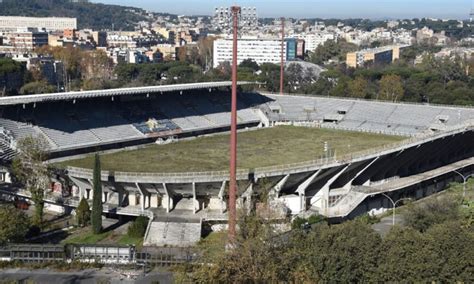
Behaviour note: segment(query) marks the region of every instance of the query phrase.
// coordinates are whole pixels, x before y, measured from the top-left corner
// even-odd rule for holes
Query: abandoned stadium
[[[254,160],[262,160],[264,156],[277,156],[287,163],[274,163],[270,157],[265,162],[239,167],[237,174],[239,187],[238,206],[243,209],[254,209],[262,196],[268,197],[268,202],[279,216],[290,216],[320,214],[336,222],[369,212],[376,214],[391,208],[391,203],[383,194],[390,196],[394,200],[407,197],[418,199],[444,189],[449,182],[461,180],[460,174],[473,174],[474,108],[413,104],[293,95],[278,95],[240,90],[238,97],[238,126],[242,135],[257,135],[266,129],[282,127],[317,130],[331,132],[331,141],[314,138],[315,149],[307,149],[308,154],[301,158],[289,148],[283,151],[266,154],[264,144],[253,151],[263,153]],[[11,97],[0,98],[0,142],[1,158],[5,166],[15,156],[17,140],[27,136],[41,136],[48,144],[51,162],[63,166],[48,192],[48,203],[68,210],[75,207],[82,196],[92,200],[92,164],[80,168],[76,165],[89,159],[88,153],[102,151],[105,162],[111,156],[127,153],[150,156],[150,149],[156,149],[207,138],[226,134],[230,124],[230,82],[202,83]],[[142,166],[139,171],[130,171],[126,165],[115,169],[104,167],[102,173],[104,212],[121,215],[146,215],[151,219],[145,238],[144,244],[184,246],[195,243],[199,239],[202,222],[226,222],[226,188],[229,175],[226,167],[220,165],[205,171],[183,169],[179,167],[180,155],[189,155],[177,150],[166,159],[157,160],[165,171],[151,171]],[[28,198],[28,193],[20,188],[9,187],[11,192],[1,192]],[[5,183],[10,181],[7,166],[0,175]],[[299,139],[289,130],[292,135],[279,137],[280,141]],[[251,89],[252,83],[240,82],[242,89]],[[198,147],[206,147],[208,140],[202,140]],[[258,144],[259,140],[254,137],[248,144]],[[152,143],[167,144],[150,147]],[[196,154],[202,161],[209,159]],[[376,141],[370,145],[363,141]],[[200,161],[196,160],[198,170]]]

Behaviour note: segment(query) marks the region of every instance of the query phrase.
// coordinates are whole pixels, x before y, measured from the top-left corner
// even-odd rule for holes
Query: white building
[[[129,48],[136,48],[137,46],[137,42],[133,37],[125,35],[118,35],[112,34],[107,36],[107,43],[109,47]]]
[[[315,33],[317,34],[298,35],[297,38],[302,39],[305,41],[305,50],[309,51],[314,52],[317,47],[324,44],[326,41],[331,40],[335,40],[336,38],[334,34],[332,33]]]
[[[277,39],[244,38],[238,40],[238,55],[237,60],[239,65],[244,59],[252,59],[259,64],[266,63],[270,63],[279,64],[281,60],[281,40]],[[213,64],[214,68],[220,64],[226,62],[232,63],[232,52],[233,50],[232,39],[219,39],[214,41],[213,58]],[[286,43],[283,51],[286,58]]]
[[[9,16],[0,16],[0,30],[9,31],[14,31],[20,28],[20,29],[29,28],[44,29],[48,31],[56,31],[68,29],[77,29],[77,18],[46,17],[31,17]]]

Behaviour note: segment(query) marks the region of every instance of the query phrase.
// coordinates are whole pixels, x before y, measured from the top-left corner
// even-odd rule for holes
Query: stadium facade
[[[251,169],[240,169],[237,174],[239,187],[238,206],[244,209],[256,208],[255,199],[265,193],[277,216],[321,214],[335,221],[353,217],[368,212],[379,213],[392,207],[388,199],[381,194],[388,194],[394,201],[404,197],[421,198],[444,189],[449,182],[460,179],[454,171],[468,174],[473,172],[474,108],[397,103],[295,95],[277,95],[254,92],[239,92],[238,122],[239,128],[258,128],[279,125],[295,125],[396,135],[408,137],[400,143],[344,156],[328,156],[321,159],[293,164]],[[217,82],[55,94],[0,98],[1,120],[0,145],[1,157],[5,163],[15,155],[15,141],[29,135],[43,137],[49,145],[48,150],[53,158],[70,156],[100,150],[115,149],[156,142],[162,143],[183,138],[228,131],[230,123],[230,98],[228,90],[231,82]],[[102,171],[104,211],[113,214],[143,215],[151,217],[145,243],[163,245],[184,245],[196,241],[203,221],[226,221],[226,210],[228,171],[173,173],[147,173]],[[69,167],[55,178],[51,191],[60,191],[60,197],[47,202],[68,207],[75,207],[81,197],[92,198],[92,170]],[[5,170],[1,177],[8,181],[8,174]],[[17,189],[16,194],[27,196],[25,192]]]

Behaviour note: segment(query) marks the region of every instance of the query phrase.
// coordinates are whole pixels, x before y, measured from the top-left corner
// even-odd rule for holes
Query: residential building
[[[10,45],[16,49],[27,50],[32,50],[37,47],[40,47],[44,45],[48,45],[48,33],[39,31],[33,31],[23,30],[25,31],[20,31],[8,33],[7,36],[9,39]]]
[[[93,39],[97,47],[107,47],[107,32],[105,31],[93,31],[92,34]]]
[[[349,67],[355,68],[363,66],[369,63],[376,64],[387,64],[391,63],[399,58],[400,52],[400,48],[403,48],[404,46],[393,45],[395,46],[386,46],[372,49],[368,49],[362,50],[355,52],[347,53],[346,58],[346,65]]]
[[[122,35],[108,35],[107,38],[107,43],[109,47],[129,48],[136,48],[137,46],[137,41],[130,36]]]
[[[238,42],[238,49],[237,60],[239,65],[244,59],[252,59],[259,64],[266,63],[270,63],[279,64],[281,60],[281,40],[277,39],[266,39],[254,37],[243,37]],[[226,62],[232,62],[232,52],[233,50],[232,39],[229,38],[214,40],[213,59],[213,66],[216,67],[220,64]],[[283,52],[286,56],[287,53],[287,47],[285,43]]]
[[[74,29],[65,29],[63,32],[63,37],[69,39],[75,39],[76,37],[76,30]]]
[[[331,40],[335,40],[336,38],[334,34],[332,33],[317,33],[313,34],[299,35],[297,37],[304,40],[305,44],[305,50],[309,51],[314,52],[317,47],[324,44],[326,41]]]

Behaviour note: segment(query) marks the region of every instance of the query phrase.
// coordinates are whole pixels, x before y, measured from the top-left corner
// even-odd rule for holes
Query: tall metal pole
[[[280,76],[280,95],[283,95],[284,77],[284,41],[285,43],[284,38],[285,33],[284,30],[285,22],[285,18],[282,17],[281,20],[281,57]]]
[[[236,178],[237,156],[237,48],[238,26],[238,16],[240,12],[240,7],[233,5],[231,9],[233,17],[233,46],[232,69],[232,87],[231,110],[231,124],[230,147],[230,177],[229,184],[228,219],[229,217],[228,224],[229,224],[228,237],[230,243],[235,242],[236,230],[236,201],[237,187]]]
[[[474,176],[474,174],[471,174],[466,176],[464,175],[460,172],[456,170],[453,171],[453,172],[461,176],[463,180],[463,194],[462,196],[464,200],[466,193],[466,184],[468,180],[470,177]]]

